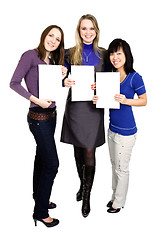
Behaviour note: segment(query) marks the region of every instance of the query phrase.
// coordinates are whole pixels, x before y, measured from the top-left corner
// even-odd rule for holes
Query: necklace
[[[83,52],[85,56],[85,60],[88,64],[88,59],[91,53],[92,53],[92,49],[88,55],[84,52]]]

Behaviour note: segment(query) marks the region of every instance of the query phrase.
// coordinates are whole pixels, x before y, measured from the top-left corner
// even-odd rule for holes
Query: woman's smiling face
[[[96,36],[96,32],[93,24],[91,20],[86,19],[82,20],[82,21],[80,25],[80,35],[83,40],[83,43],[88,44],[92,44],[94,39],[95,39]]]
[[[123,68],[124,70],[125,61],[126,63],[126,58],[123,50],[121,46],[116,52],[110,53],[110,61],[114,67],[118,70],[122,69]]]
[[[56,50],[60,44],[61,40],[61,32],[56,28],[52,28],[54,29],[51,29],[47,36],[45,38],[44,42],[44,46],[47,52],[50,52]]]

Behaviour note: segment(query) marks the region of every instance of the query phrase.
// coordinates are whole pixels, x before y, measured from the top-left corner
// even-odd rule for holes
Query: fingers
[[[94,95],[93,100],[93,104],[96,104],[99,98],[97,95]]]
[[[67,77],[64,81],[65,88],[66,87],[70,88],[72,85],[75,85],[75,81],[72,80],[68,78]]]
[[[68,71],[66,67],[62,66],[61,71],[62,69],[62,75],[65,76],[67,75],[67,71]]]
[[[116,94],[114,97],[115,101],[116,101],[123,104],[126,102],[126,98],[125,95],[121,94]]]
[[[91,85],[91,88],[92,90],[96,90],[96,83],[95,83]]]

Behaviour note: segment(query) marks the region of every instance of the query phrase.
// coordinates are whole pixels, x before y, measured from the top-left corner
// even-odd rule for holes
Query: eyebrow
[[[60,40],[62,39],[59,37],[55,37]],[[53,34],[47,34],[53,36],[55,35]]]

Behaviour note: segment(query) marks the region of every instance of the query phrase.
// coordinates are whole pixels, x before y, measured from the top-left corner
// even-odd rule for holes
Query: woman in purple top
[[[33,182],[33,196],[35,203],[33,218],[36,226],[37,220],[42,222],[48,227],[52,227],[58,224],[60,220],[49,217],[48,209],[55,208],[55,204],[49,201],[54,179],[58,171],[59,162],[54,138],[54,134],[56,125],[56,107],[55,102],[53,102],[49,99],[39,99],[39,83],[38,64],[50,64],[63,65],[64,61],[64,35],[62,29],[55,25],[51,25],[44,30],[41,36],[40,43],[37,49],[29,50],[23,54],[14,73],[10,83],[10,87],[22,96],[29,100],[30,100],[30,107],[28,115],[28,121],[29,127],[35,139],[37,145],[34,165]],[[27,87],[27,91],[21,84],[23,77]],[[65,75],[67,68],[62,67],[62,73],[64,77]]]

